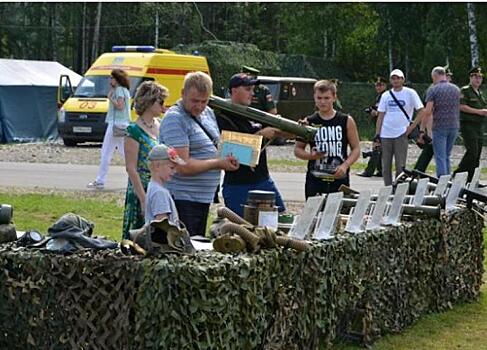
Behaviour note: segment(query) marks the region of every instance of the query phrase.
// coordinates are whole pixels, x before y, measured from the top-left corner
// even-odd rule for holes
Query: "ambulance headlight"
[[[62,109],[59,109],[58,114],[58,121],[64,123],[65,121],[66,112],[64,108],[60,108]]]

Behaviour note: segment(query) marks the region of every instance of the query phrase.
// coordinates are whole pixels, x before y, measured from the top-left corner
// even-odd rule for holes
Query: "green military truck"
[[[260,83],[267,86],[271,91],[274,100],[277,104],[277,111],[282,117],[296,121],[313,113],[315,109],[315,106],[313,96],[313,86],[317,80],[309,78],[289,77],[265,76],[258,76]]]

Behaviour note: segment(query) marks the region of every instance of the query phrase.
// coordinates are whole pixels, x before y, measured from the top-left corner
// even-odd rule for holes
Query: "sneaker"
[[[102,183],[100,183],[95,180],[96,181],[91,182],[87,184],[87,188],[91,188],[100,190],[104,189],[104,184]]]

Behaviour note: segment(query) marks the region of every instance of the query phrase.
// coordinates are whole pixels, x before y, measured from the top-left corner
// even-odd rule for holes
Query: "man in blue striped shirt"
[[[217,146],[219,139],[219,131],[214,112],[207,106],[212,90],[212,80],[208,74],[201,72],[193,72],[186,75],[182,92],[182,98],[167,111],[161,123],[158,141],[174,148],[186,164],[177,166],[177,172],[166,186],[174,198],[180,219],[186,226],[191,235],[204,235],[205,233],[209,208],[220,180],[221,170],[232,171],[239,169],[238,161],[233,157],[223,159],[217,158]]]

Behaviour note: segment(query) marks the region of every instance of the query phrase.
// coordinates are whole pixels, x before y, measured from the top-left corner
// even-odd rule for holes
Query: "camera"
[[[377,110],[377,107],[375,106],[369,106],[363,109],[364,114],[365,113],[370,114],[373,112],[371,111]]]
[[[380,152],[380,148],[375,148],[375,149],[368,151],[362,151],[362,157],[365,159],[369,157],[372,157],[376,155]]]
[[[432,138],[430,136],[423,132],[421,132],[420,135],[422,134],[423,135],[422,138],[424,142],[425,143],[416,142],[416,145],[421,149],[423,149],[425,145],[430,144],[432,142]]]
[[[373,155],[373,151],[364,151],[362,152],[362,156],[365,160],[365,158],[372,157]]]

